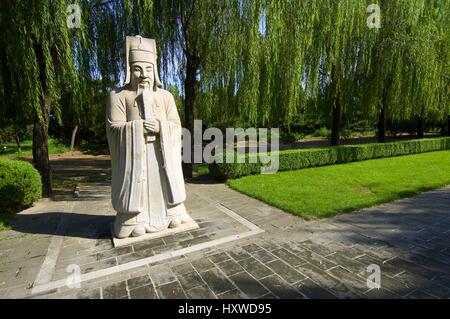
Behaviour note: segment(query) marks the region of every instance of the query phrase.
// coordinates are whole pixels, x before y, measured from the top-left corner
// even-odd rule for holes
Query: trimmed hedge
[[[0,160],[0,212],[17,212],[32,205],[37,200],[41,198],[42,184],[40,175],[36,169],[29,163],[21,161],[7,160]]]
[[[414,140],[386,143],[354,145],[346,145],[321,149],[307,149],[279,151],[279,167],[278,171],[285,171],[343,163],[398,156],[450,149],[450,137],[438,138]],[[219,180],[234,179],[239,177],[261,173],[261,169],[264,165],[258,159],[258,163],[249,163],[249,157],[257,156],[257,154],[246,154],[244,163],[225,163],[216,163],[210,164],[209,168],[211,176]],[[239,156],[235,153],[235,159]]]

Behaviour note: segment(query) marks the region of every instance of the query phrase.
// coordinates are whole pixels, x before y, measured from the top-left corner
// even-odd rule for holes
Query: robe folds
[[[182,170],[181,147],[182,143],[181,139],[182,131],[181,124],[172,93],[158,88],[153,94],[155,116],[159,121],[161,130],[153,142],[148,142],[145,135],[143,113],[136,100],[136,92],[124,89],[110,94],[107,107],[107,137],[111,156],[112,174],[112,205],[117,212],[123,214],[132,214],[147,213],[151,215],[151,210],[146,212],[153,204],[147,200],[154,198],[149,192],[161,185],[164,196],[156,197],[164,200],[168,215],[178,215],[184,209],[184,205],[180,205],[186,200],[186,194]],[[148,170],[156,170],[160,171],[157,175],[148,173]],[[149,153],[153,154],[155,160],[151,160]],[[158,180],[151,180],[153,176],[158,176]],[[162,206],[158,202],[156,206]]]

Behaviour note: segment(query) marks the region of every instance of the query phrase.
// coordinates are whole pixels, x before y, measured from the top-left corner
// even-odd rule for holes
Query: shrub
[[[331,135],[331,130],[330,130],[325,127],[321,127],[321,128],[314,131],[312,135],[314,137],[330,137]]]
[[[29,163],[21,161],[5,160],[0,160],[0,212],[16,212],[28,207],[41,197],[42,184],[40,175],[36,169]]]
[[[301,133],[291,132],[282,132],[280,135],[280,140],[286,143],[292,143],[300,140],[304,138],[305,138],[305,134]]]
[[[450,138],[439,138],[415,140],[378,144],[348,145],[319,149],[288,150],[279,152],[279,171],[285,171],[343,163],[373,159],[413,154],[450,149]],[[235,159],[234,163],[226,163],[225,158],[223,163],[216,163],[210,164],[210,172],[211,176],[219,180],[223,180],[261,173],[261,169],[264,165],[256,158],[257,154],[248,154],[244,156],[239,156],[235,153],[234,155]],[[238,163],[236,159],[240,157],[244,163]],[[250,163],[249,158],[252,158],[257,163]]]

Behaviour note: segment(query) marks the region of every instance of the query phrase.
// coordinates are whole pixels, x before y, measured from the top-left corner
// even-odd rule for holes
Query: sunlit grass
[[[291,213],[309,219],[329,217],[341,213],[349,212],[417,194],[421,192],[438,188],[450,184],[450,151],[440,151],[421,154],[374,160],[284,172],[274,174],[249,176],[229,181],[230,187]]]
[[[19,157],[32,157],[32,140],[28,140],[21,143],[21,152],[18,152],[17,145],[14,143],[0,144],[0,159],[15,159]],[[69,148],[63,144],[59,143],[58,140],[49,138],[49,154],[58,154],[68,152]]]

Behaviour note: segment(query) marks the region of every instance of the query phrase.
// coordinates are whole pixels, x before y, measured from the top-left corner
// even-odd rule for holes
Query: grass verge
[[[407,197],[426,191],[431,190],[450,184],[450,151],[439,151],[428,153],[372,160],[292,171],[282,172],[274,174],[249,176],[228,181],[229,187],[291,213],[307,219],[326,218],[341,213],[345,213]]]

